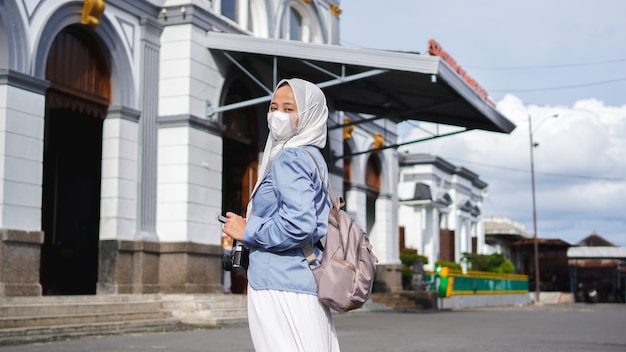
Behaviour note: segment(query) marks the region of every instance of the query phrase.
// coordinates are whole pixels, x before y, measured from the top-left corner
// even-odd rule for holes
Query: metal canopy
[[[373,115],[397,122],[408,120],[426,121],[441,124],[505,133],[509,133],[516,127],[469,86],[447,63],[435,56],[428,56],[411,53],[364,49],[254,37],[245,35],[208,32],[206,38],[206,46],[220,63],[227,60],[233,63],[266,91],[268,95],[230,105],[211,108],[209,114],[269,101],[273,87],[280,78],[299,77],[314,82],[322,89],[335,110]],[[267,80],[256,78],[259,74],[265,77],[272,77],[272,87],[264,86],[262,82]]]

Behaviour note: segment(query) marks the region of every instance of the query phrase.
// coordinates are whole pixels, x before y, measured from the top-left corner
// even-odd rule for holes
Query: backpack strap
[[[317,261],[317,258],[309,242],[306,245],[301,248],[302,251],[306,258],[308,264],[311,265],[316,261]]]
[[[329,180],[327,185],[325,184],[320,167],[312,153],[305,148],[300,148],[308,154],[312,159],[317,169],[322,185],[326,190],[329,194],[332,206],[333,207],[339,209],[341,204],[335,204],[337,202],[343,203],[343,199],[337,199],[336,202],[332,192],[332,187],[330,187]],[[314,254],[312,246],[308,243],[301,248],[303,253],[305,256],[309,265],[313,264],[317,259],[316,255]],[[322,245],[319,242],[315,244],[318,248]],[[323,249],[323,247],[319,249]]]
[[[332,191],[332,187],[330,185],[329,180],[325,183],[323,178],[322,177],[322,173],[320,168],[315,158],[311,152],[304,148],[299,148],[305,151],[312,159],[318,171],[319,176],[323,186],[327,191],[330,197],[331,202],[332,206],[339,209],[343,204],[344,203],[342,198],[341,197],[336,199]]]

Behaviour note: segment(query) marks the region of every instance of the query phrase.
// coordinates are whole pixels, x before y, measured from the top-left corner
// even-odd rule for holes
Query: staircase
[[[247,321],[245,295],[228,295],[218,294],[196,295],[131,294],[125,295],[46,296],[40,297],[12,297],[0,298],[0,345],[49,340],[82,335],[105,334],[114,334],[145,331],[156,331],[242,324]]]
[[[226,326],[243,324],[247,323],[247,296],[239,294],[221,295],[222,294],[210,295],[184,295],[165,295],[163,298],[163,308],[167,311],[171,312],[172,316],[184,324],[194,325],[217,326]]]
[[[436,298],[434,292],[418,291],[402,291],[400,292],[388,292],[372,293],[370,299],[374,302],[382,304],[397,311],[404,312],[413,312],[428,309],[436,309]]]

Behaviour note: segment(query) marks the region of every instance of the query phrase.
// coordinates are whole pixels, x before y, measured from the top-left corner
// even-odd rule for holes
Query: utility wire
[[[595,176],[576,175],[546,172],[535,171],[536,174],[540,174],[547,175],[564,177],[577,178],[597,180],[612,181],[625,181],[626,179],[622,178],[599,177]],[[476,162],[469,161],[451,157],[446,157],[446,159],[454,160],[465,163],[500,169],[504,169],[517,172],[529,173],[530,171],[528,170],[510,167],[498,165],[494,165]]]
[[[510,89],[489,89],[489,91],[494,92],[533,92],[553,90],[557,90],[575,88],[585,87],[606,84],[613,83],[622,81],[626,81],[626,77],[618,78],[618,79],[603,81],[589,83],[573,85],[552,87],[547,88],[517,89],[512,88]]]
[[[498,67],[484,67],[478,66],[464,65],[467,69],[488,70],[529,70],[536,69],[553,68],[557,68],[576,67],[597,65],[606,64],[616,63],[621,62],[626,62],[626,58],[620,58],[620,59],[592,62],[583,63],[561,64],[542,65],[532,66],[520,66]]]
[[[622,118],[626,117],[626,110],[625,110],[618,106],[605,106],[605,109],[601,109],[593,110],[586,108],[577,108],[568,106],[565,111],[560,112],[564,115],[568,114],[570,111],[573,112],[585,113],[590,115],[597,120],[601,117],[596,115],[613,115],[617,118]],[[534,105],[539,106],[547,107],[549,106],[554,107],[566,104],[557,104],[551,105],[543,103],[525,102],[526,106]],[[516,108],[507,108],[506,111],[516,111],[526,113],[528,112],[528,109],[520,108],[514,107]],[[522,119],[519,119],[513,122],[517,124],[528,121],[527,117]],[[608,108],[613,108],[613,110],[606,109]],[[498,103],[503,105],[503,102]],[[499,111],[504,114],[500,109]],[[578,100],[584,100],[583,98]]]

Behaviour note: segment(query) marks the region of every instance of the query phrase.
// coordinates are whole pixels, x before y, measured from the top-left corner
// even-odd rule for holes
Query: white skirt
[[[320,303],[316,295],[273,290],[255,290],[248,285],[247,295],[249,328],[255,351],[260,352],[270,351],[275,352],[339,352],[340,350],[335,328],[329,308]]]

